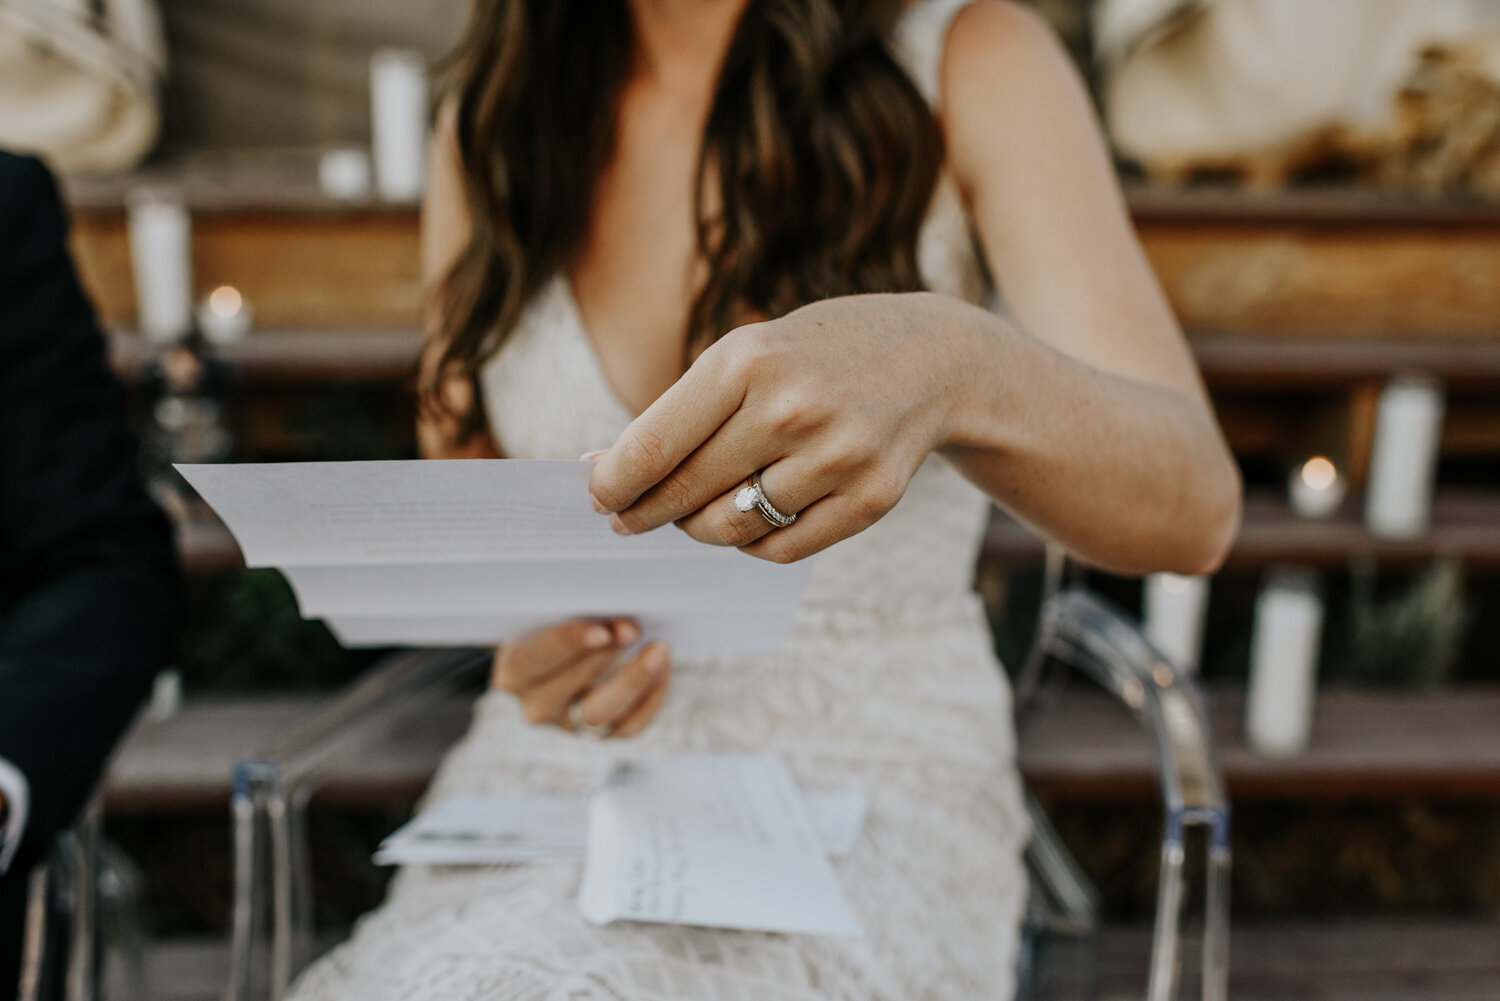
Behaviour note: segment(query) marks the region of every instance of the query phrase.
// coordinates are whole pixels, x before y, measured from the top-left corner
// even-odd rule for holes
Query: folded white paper
[[[586,848],[588,804],[586,798],[533,795],[457,796],[431,807],[383,840],[373,859],[378,865],[424,864],[475,864],[583,857]]]
[[[513,794],[453,797],[428,809],[384,839],[374,856],[376,865],[469,865],[556,859],[580,859],[585,856],[588,837],[588,798]],[[860,790],[803,791],[802,799],[826,853],[836,858],[849,854],[857,843],[867,812],[867,796]]]
[[[809,562],[781,566],[723,547],[705,546],[671,526],[638,536],[618,537],[588,503],[589,462],[544,460],[427,461],[190,465],[176,467],[233,532],[249,567],[279,567],[288,578],[304,616],[324,619],[346,645],[491,645],[573,616],[632,616],[641,621],[646,635],[668,641],[679,654],[727,654],[773,650],[784,644],[807,578]]]
[[[845,897],[813,823],[785,765],[777,757],[758,755],[685,755],[621,762],[590,802],[588,855],[578,903],[582,915],[594,924],[631,920],[792,933],[861,935],[860,927]]]

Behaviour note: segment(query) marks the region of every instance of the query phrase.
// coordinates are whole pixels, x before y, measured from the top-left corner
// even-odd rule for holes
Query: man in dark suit
[[[28,874],[59,829],[71,823],[97,780],[102,763],[139,706],[153,676],[172,656],[179,585],[168,525],[139,483],[135,444],[125,425],[121,391],[106,366],[104,341],[68,256],[64,215],[54,182],[38,160],[0,153],[0,1000],[16,996]]]

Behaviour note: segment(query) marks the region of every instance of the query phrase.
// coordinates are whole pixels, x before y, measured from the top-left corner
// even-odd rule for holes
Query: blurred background
[[[1187,333],[1246,481],[1245,524],[1226,568],[1211,579],[1089,577],[1205,682],[1234,811],[1235,997],[1496,999],[1500,981],[1500,2],[1475,0],[1034,0],[1062,37],[1098,102],[1142,242]],[[417,210],[430,91],[467,12],[463,0],[0,0],[0,147],[41,151],[65,176],[76,258],[107,327],[159,494],[174,510],[192,607],[178,662],[105,781],[105,830],[140,889],[153,997],[212,998],[223,985],[230,891],[229,782],[232,766],[357,677],[374,655],[342,650],[320,623],[303,621],[277,572],[244,570],[232,538],[173,481],[168,462],[413,457],[411,374],[418,341]],[[1104,902],[1106,995],[1136,975],[1154,896],[1159,820],[1144,737],[1082,682],[1050,682],[1023,735],[1022,770]],[[438,757],[466,723],[457,701],[417,717],[375,756],[334,777],[311,811],[319,927],[333,936],[379,900],[388,873],[368,861],[375,842],[406,818]],[[997,513],[977,572],[1004,662],[1020,666],[1037,616],[1043,549],[1019,525]]]

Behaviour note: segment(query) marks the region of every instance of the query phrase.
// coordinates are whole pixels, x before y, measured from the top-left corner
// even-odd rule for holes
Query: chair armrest
[[[1140,628],[1123,613],[1092,593],[1074,588],[1056,595],[1045,604],[1037,643],[1043,652],[1082,670],[1132,711],[1152,740],[1168,817],[1183,819],[1202,811],[1200,822],[1214,828],[1217,839],[1227,838],[1228,805],[1201,694],[1193,677],[1175,665],[1148,640]]]
[[[1206,920],[1203,937],[1203,998],[1222,1001],[1227,993],[1228,945],[1229,809],[1202,697],[1195,680],[1154,647],[1132,620],[1100,598],[1080,588],[1071,588],[1049,598],[1043,607],[1036,645],[1041,655],[1056,657],[1082,670],[1130,709],[1152,739],[1164,806],[1162,861],[1148,998],[1152,1001],[1167,1001],[1176,995],[1186,830],[1204,827],[1208,837],[1206,867]]]
[[[278,771],[289,792],[315,782],[327,765],[365,739],[377,738],[397,718],[431,706],[471,685],[487,671],[492,651],[466,648],[405,650],[383,658],[321,708],[256,755],[237,764],[236,771],[258,767],[269,767]]]
[[[318,711],[258,754],[235,764],[231,790],[233,841],[234,901],[231,924],[231,980],[226,997],[231,1001],[263,997],[279,999],[312,952],[312,892],[304,813],[307,800],[332,763],[381,739],[395,721],[424,710],[469,687],[487,672],[492,652],[463,648],[403,651],[383,659]]]

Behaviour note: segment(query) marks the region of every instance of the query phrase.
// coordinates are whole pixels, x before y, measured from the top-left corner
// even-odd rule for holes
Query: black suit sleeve
[[[126,427],[121,391],[107,367],[103,339],[68,255],[63,211],[52,179],[37,160],[0,154],[0,753],[27,777],[32,797],[22,854],[31,854],[72,819],[96,780],[102,763],[139,705],[153,675],[172,655],[179,584],[168,524],[139,484],[136,447]]]

